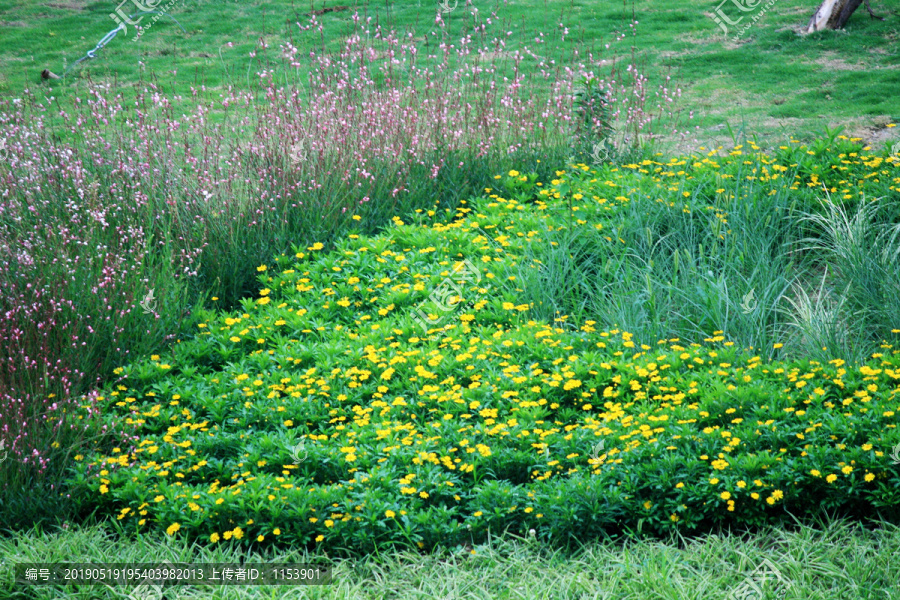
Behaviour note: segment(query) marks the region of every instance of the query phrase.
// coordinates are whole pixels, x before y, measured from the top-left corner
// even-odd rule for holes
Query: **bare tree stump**
[[[825,29],[830,29],[834,30],[843,29],[856,9],[865,2],[866,8],[871,18],[882,20],[884,19],[874,14],[869,4],[869,0],[824,0],[812,17],[809,22],[806,29],[806,33],[811,33]]]

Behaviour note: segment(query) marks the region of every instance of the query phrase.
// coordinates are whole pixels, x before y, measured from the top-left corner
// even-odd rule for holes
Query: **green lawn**
[[[620,4],[570,0],[518,0],[497,5],[486,0],[465,7],[463,2],[445,17],[449,39],[473,33],[470,10],[476,7],[482,20],[494,9],[504,31],[510,31],[507,50],[528,46],[545,59],[567,59],[575,48],[595,52],[598,59],[630,55],[631,45],[653,88],[669,74],[673,86],[683,89],[682,117],[693,111],[692,127],[698,126],[682,149],[701,144],[714,145],[728,139],[725,127],[772,140],[794,136],[807,141],[826,127],[844,126],[848,134],[879,145],[898,136],[883,129],[886,124],[900,120],[900,43],[900,19],[892,3],[876,0],[871,7],[886,20],[871,20],[863,9],[853,17],[846,31],[799,36],[794,31],[806,23],[815,7],[802,0],[778,0],[737,42],[727,37],[711,18],[716,3],[693,0],[672,7],[648,0]],[[186,29],[185,34],[172,19],[162,17],[136,42],[131,25],[99,52],[96,60],[83,62],[71,72],[71,78],[50,87],[39,78],[43,68],[61,74],[117,25],[109,16],[116,6],[113,2],[8,0],[0,5],[4,34],[0,40],[0,93],[7,98],[20,97],[26,87],[40,96],[62,97],[85,88],[86,81],[128,88],[151,80],[168,92],[189,98],[193,87],[214,95],[229,85],[246,89],[262,69],[273,69],[277,80],[293,82],[280,57],[280,45],[289,42],[303,50],[320,51],[324,34],[326,52],[335,52],[352,29],[352,10],[329,12],[317,17],[325,31],[300,31],[296,23],[306,24],[311,8],[358,6],[352,2],[248,1],[178,0],[168,12]],[[358,4],[361,18],[415,34],[423,51],[434,51],[438,42],[434,20],[439,3],[420,0]],[[632,13],[639,22],[636,35],[605,51],[613,30],[627,31]],[[544,44],[534,43],[539,31],[544,33]],[[539,68],[533,58],[523,68]]]
[[[900,529],[888,522],[873,530],[839,520],[830,523],[768,530],[751,535],[721,533],[691,540],[633,541],[626,544],[594,543],[564,551],[550,551],[526,539],[493,539],[489,543],[450,554],[421,556],[404,551],[352,561],[294,552],[276,554],[238,551],[232,548],[201,548],[176,540],[155,538],[125,539],[109,526],[91,526],[67,532],[33,532],[0,539],[0,556],[4,562],[83,562],[106,563],[170,562],[191,563],[286,562],[326,564],[332,567],[333,583],[324,586],[284,587],[233,586],[179,587],[169,592],[168,599],[251,600],[291,599],[354,600],[472,599],[477,600],[644,600],[652,598],[671,600],[732,600],[760,590],[764,594],[753,598],[797,600],[895,600],[900,597],[896,584],[900,569],[894,557],[900,550]],[[10,592],[11,572],[5,571],[0,582],[0,594],[5,598],[26,598],[36,600],[92,600],[125,598],[132,588],[34,588],[20,593]],[[769,583],[761,584],[760,573],[769,573]]]

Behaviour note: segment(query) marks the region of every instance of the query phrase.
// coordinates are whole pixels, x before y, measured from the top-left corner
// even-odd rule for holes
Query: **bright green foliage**
[[[482,542],[490,534],[534,532],[552,544],[637,530],[654,533],[702,531],[721,524],[762,525],[825,508],[860,516],[894,511],[900,499],[900,471],[889,456],[900,438],[896,431],[900,351],[887,341],[863,364],[805,359],[797,354],[772,363],[770,356],[789,350],[777,337],[782,301],[758,289],[759,324],[723,319],[742,298],[710,287],[708,318],[679,334],[656,338],[602,322],[603,286],[616,293],[660,287],[653,250],[667,234],[688,245],[674,255],[673,277],[715,269],[710,282],[755,271],[754,261],[781,261],[779,251],[759,256],[733,222],[742,218],[764,220],[759,208],[770,201],[772,230],[789,240],[801,238],[786,201],[811,204],[814,177],[827,180],[836,175],[820,168],[836,153],[856,172],[877,172],[849,191],[847,201],[872,189],[894,194],[898,185],[897,161],[840,146],[821,149],[809,175],[790,162],[734,148],[727,156],[702,155],[592,170],[581,164],[546,182],[511,171],[453,213],[418,212],[374,236],[351,234],[327,251],[318,243],[258,267],[261,291],[235,314],[203,313],[197,337],[178,343],[170,354],[122,368],[120,383],[99,400],[106,419],[135,426],[135,447],[102,447],[78,460],[72,479],[82,503],[116,517],[128,530],[166,532],[207,543],[276,544],[367,551],[392,543],[423,548]],[[767,340],[750,352],[730,337],[732,324],[737,335]],[[669,281],[675,298],[699,279]],[[436,321],[426,330],[415,315]],[[666,324],[664,311],[648,320]],[[653,218],[636,229],[641,213]],[[734,243],[748,247],[742,260]]]

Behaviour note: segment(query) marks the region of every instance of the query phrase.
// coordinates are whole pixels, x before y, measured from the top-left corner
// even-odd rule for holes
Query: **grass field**
[[[896,600],[898,565],[892,558],[900,549],[900,535],[895,524],[886,523],[874,530],[838,520],[831,523],[769,530],[750,535],[719,534],[692,540],[633,541],[625,544],[595,543],[566,552],[549,550],[527,539],[493,539],[488,543],[456,553],[423,556],[409,552],[392,553],[351,561],[300,552],[263,553],[238,551],[232,548],[202,548],[172,539],[125,540],[110,526],[91,526],[68,532],[38,533],[0,538],[0,554],[6,561],[25,562],[52,561],[218,563],[282,561],[330,565],[333,584],[316,586],[269,588],[242,586],[179,587],[168,592],[170,599],[258,600],[278,598],[411,600],[427,598],[585,600],[707,599],[722,600],[755,593],[757,598],[774,598],[829,600],[833,598]],[[81,600],[126,597],[103,591],[70,590],[39,587],[29,598],[40,600]],[[769,572],[769,583],[763,583],[756,569],[767,561],[776,566],[777,574]]]
[[[814,8],[793,0],[772,2],[748,29],[722,31],[712,18],[715,4],[552,2],[459,3],[377,2],[343,10],[341,3],[183,1],[158,5],[174,18],[144,15],[142,35],[133,24],[62,79],[41,80],[45,67],[60,75],[115,26],[113,3],[0,1],[0,515],[0,598],[120,598],[130,589],[16,587],[9,566],[25,561],[313,561],[334,566],[335,584],[300,589],[247,587],[182,588],[178,598],[895,598],[900,492],[900,367],[900,82],[899,17],[886,2],[871,3],[881,22],[859,11],[845,31],[796,35]]]
[[[495,10],[503,29],[510,32],[505,51],[527,46],[545,60],[569,58],[576,46],[608,60],[614,53],[630,59],[631,51],[652,82],[671,74],[674,86],[684,89],[684,112],[693,112],[691,144],[713,146],[729,139],[723,126],[754,133],[761,142],[795,136],[807,142],[826,127],[844,126],[846,133],[877,145],[897,137],[883,128],[898,119],[897,91],[900,87],[899,31],[895,6],[876,0],[871,7],[886,20],[871,20],[864,12],[855,16],[844,33],[825,32],[802,38],[794,32],[808,20],[815,7],[798,0],[777,0],[745,34],[735,41],[736,30],[726,35],[711,18],[715,3],[693,0],[668,8],[647,0],[604,5],[583,1],[520,0],[505,2],[487,1],[462,3],[445,17],[448,36],[475,35],[470,10],[477,9],[482,20]],[[188,98],[193,87],[216,95],[228,86],[247,88],[261,70],[271,70],[280,83],[290,83],[294,77],[281,58],[280,45],[289,42],[303,51],[335,52],[352,27],[353,2],[236,1],[178,0],[168,12],[186,31],[170,18],[162,17],[136,42],[134,26],[119,35],[91,61],[83,62],[71,71],[71,80],[53,83],[52,93],[39,77],[45,67],[60,75],[117,25],[109,16],[116,4],[83,0],[62,3],[8,0],[0,9],[5,34],[0,42],[0,94],[16,98],[26,86],[41,95],[63,98],[76,90],[83,90],[87,79],[105,85],[132,86],[154,75],[166,91]],[[360,16],[401,32],[414,31],[423,51],[435,48],[438,32],[433,26],[439,3],[419,0],[376,2],[360,6]],[[320,14],[321,30],[300,31],[298,24],[306,25],[311,11],[350,5],[351,10]],[[614,30],[629,32],[628,22],[634,14],[640,34],[606,50]],[[539,68],[534,58],[521,68]]]

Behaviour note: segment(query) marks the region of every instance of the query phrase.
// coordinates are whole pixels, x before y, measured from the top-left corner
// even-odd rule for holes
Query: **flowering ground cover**
[[[598,310],[624,295],[645,304],[677,301],[678,294],[725,276],[730,283],[758,281],[761,264],[801,271],[829,266],[846,299],[854,296],[848,263],[828,242],[834,215],[856,210],[856,223],[896,227],[897,159],[868,151],[852,140],[834,138],[812,148],[790,143],[776,157],[741,148],[617,167],[577,165],[557,172],[551,181],[511,171],[456,210],[416,211],[377,235],[349,234],[327,250],[320,244],[301,247],[257,268],[261,290],[236,312],[202,312],[196,337],[180,341],[169,353],[119,368],[120,381],[83,405],[130,439],[105,438],[94,450],[78,456],[69,484],[79,504],[115,518],[126,531],[156,532],[211,544],[318,548],[336,552],[368,552],[391,544],[426,549],[478,543],[505,531],[556,543],[636,532],[701,532],[720,525],[761,526],[832,509],[859,518],[897,515],[900,469],[890,456],[896,444],[900,359],[895,335],[879,312],[854,309],[853,320],[878,342],[852,338],[867,355],[857,363],[833,355],[841,347],[822,348],[822,361],[809,357],[810,325],[799,308],[804,278],[794,278],[778,293],[720,292],[723,310],[702,306],[654,319],[682,335],[653,336],[632,331],[647,314]],[[743,261],[735,252],[755,242],[768,250]],[[891,263],[874,261],[868,269],[887,282]],[[590,273],[595,287],[570,286],[575,272]],[[653,238],[685,242],[676,254]],[[842,194],[813,213],[813,199]],[[788,243],[818,239],[818,244],[790,251]],[[867,246],[877,250],[893,238],[878,235]]]

